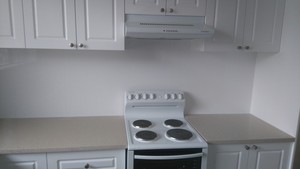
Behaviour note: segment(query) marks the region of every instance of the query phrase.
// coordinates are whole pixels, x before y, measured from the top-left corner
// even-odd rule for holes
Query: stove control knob
[[[140,99],[140,94],[136,93],[138,94],[135,94],[135,99],[138,100]]]
[[[183,100],[183,94],[179,93],[177,96],[178,99]]]
[[[175,100],[176,98],[176,94],[171,94],[171,99]]]
[[[132,94],[128,94],[127,99],[129,100],[133,100],[134,99],[134,95]]]
[[[146,100],[148,99],[148,94],[147,93],[143,93],[142,96],[143,99]]]
[[[167,100],[170,98],[170,93],[169,95],[168,93],[164,95],[164,99]]]
[[[154,100],[155,98],[155,94],[154,93],[150,93],[149,95],[149,99]]]

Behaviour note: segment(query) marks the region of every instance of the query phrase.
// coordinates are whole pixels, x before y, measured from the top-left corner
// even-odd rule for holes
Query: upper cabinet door
[[[77,40],[78,49],[117,50],[124,50],[124,1],[116,0],[77,0],[76,3]]]
[[[280,50],[281,38],[284,13],[285,5],[285,0],[248,0],[247,5],[247,9],[246,18],[247,22],[245,24],[244,46],[248,46],[250,51],[261,52],[279,52]]]
[[[22,4],[22,0],[1,0],[0,3],[0,47],[3,48],[24,48],[25,46],[24,33],[23,20],[23,16],[22,11],[23,13]]]
[[[168,15],[183,15],[196,16],[205,16],[206,2],[206,0],[167,0],[167,4],[166,13]]]
[[[24,16],[26,36],[26,44],[27,48],[45,48],[68,49],[75,49],[76,44],[75,11],[75,4],[74,0],[24,0]]]
[[[205,40],[204,49],[206,51],[236,51],[238,46],[243,45],[244,28],[245,18],[246,0],[210,0],[207,2],[206,21],[207,24],[215,29],[215,33],[212,39]]]
[[[128,14],[141,14],[160,15],[164,15],[166,11],[165,12],[166,4],[166,0],[125,0],[125,13]]]

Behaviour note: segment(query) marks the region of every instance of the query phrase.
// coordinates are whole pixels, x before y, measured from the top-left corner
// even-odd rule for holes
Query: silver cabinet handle
[[[164,7],[163,9],[162,7],[160,10],[161,13],[164,13],[165,11]]]
[[[250,146],[246,145],[245,144],[245,149],[248,150],[250,149]]]
[[[244,48],[241,46],[237,46],[238,51],[239,50],[242,50]]]
[[[258,149],[258,146],[254,145],[252,145],[251,149],[256,150]]]
[[[170,160],[179,159],[185,159],[190,158],[201,157],[205,154],[201,153],[196,153],[194,154],[179,155],[175,155],[161,156],[155,156],[139,155],[135,155],[134,158],[135,159],[152,160],[168,160],[172,159]]]
[[[84,46],[81,42],[79,45],[80,48],[84,47]]]
[[[173,13],[174,11],[174,9],[170,8],[169,11],[169,13]]]
[[[70,48],[71,47],[74,47],[75,46],[74,43],[69,43]]]

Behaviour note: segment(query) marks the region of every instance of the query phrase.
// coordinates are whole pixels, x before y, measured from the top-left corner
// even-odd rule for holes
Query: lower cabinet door
[[[47,167],[46,154],[11,154],[9,155],[0,155],[0,168],[3,169],[47,169]]]
[[[125,169],[125,150],[112,150],[114,151],[108,150],[110,151],[99,151],[79,152],[57,153],[48,153],[48,169],[86,169],[88,168],[99,169],[103,168],[108,169]]]
[[[231,144],[213,145],[209,145],[208,150],[208,169],[287,169],[289,165],[289,161],[291,152],[291,143],[269,143],[255,144],[249,143],[251,144]]]
[[[290,143],[275,143],[271,144],[258,144],[254,145],[254,146],[256,150],[254,151],[249,151],[249,155],[248,164],[249,165],[248,169],[287,169],[288,167],[288,163],[290,156]]]
[[[213,145],[208,147],[208,169],[246,169],[247,167],[248,152],[243,146],[239,145]]]

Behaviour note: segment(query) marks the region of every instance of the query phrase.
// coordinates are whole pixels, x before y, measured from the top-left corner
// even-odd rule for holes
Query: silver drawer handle
[[[162,156],[154,156],[140,155],[136,155],[135,154],[134,159],[151,160],[168,160],[183,159],[192,158],[201,157],[205,154],[201,153],[195,153],[195,154],[179,155]]]

